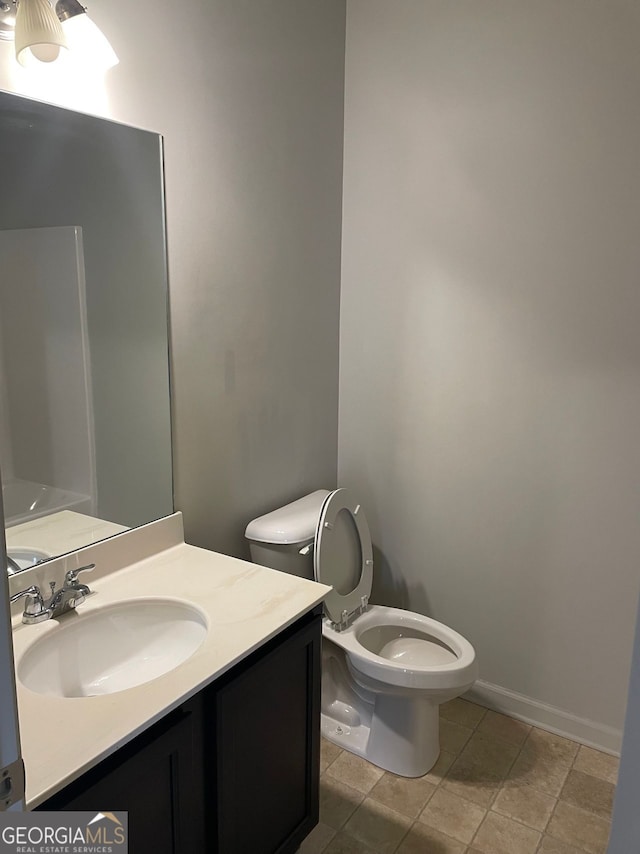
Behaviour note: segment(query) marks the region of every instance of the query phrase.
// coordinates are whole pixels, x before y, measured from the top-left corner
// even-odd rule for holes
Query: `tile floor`
[[[323,740],[321,758],[320,823],[300,848],[300,854],[492,854],[605,854],[610,826],[610,816],[619,760],[458,698],[441,707],[441,754],[435,768],[422,779],[399,778]]]

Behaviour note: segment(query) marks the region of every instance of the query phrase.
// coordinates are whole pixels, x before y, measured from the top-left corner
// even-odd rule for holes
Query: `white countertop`
[[[232,667],[324,599],[330,587],[181,543],[114,572],[85,578],[94,592],[78,609],[78,614],[88,614],[107,605],[136,598],[165,597],[184,601],[201,608],[210,624],[204,642],[191,658],[172,671],[145,684],[115,694],[71,699],[37,694],[26,689],[17,677],[18,703],[22,750],[26,771],[26,806],[33,808]],[[26,626],[15,616],[13,638],[17,674],[22,655],[35,640],[63,629],[66,617]],[[127,538],[136,533],[139,542],[146,526],[117,537],[121,553]],[[100,558],[80,553],[80,560]]]

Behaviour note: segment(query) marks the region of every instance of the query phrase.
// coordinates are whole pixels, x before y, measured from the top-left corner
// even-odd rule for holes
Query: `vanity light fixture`
[[[89,17],[86,10],[78,0],[58,0],[54,10],[49,0],[0,0],[0,40],[15,40],[16,59],[23,65],[31,64],[34,58],[42,62],[53,62],[64,54],[81,67],[105,71],[118,63],[118,58],[104,34]]]
[[[16,6],[14,0],[0,0],[0,40],[6,41],[14,39],[16,15]]]

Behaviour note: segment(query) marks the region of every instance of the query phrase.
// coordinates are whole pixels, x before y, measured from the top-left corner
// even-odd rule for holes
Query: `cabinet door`
[[[275,639],[276,645],[213,694],[216,735],[216,792],[218,823],[218,854],[287,854],[294,851],[318,821],[320,710],[320,667],[321,619],[317,616],[287,637]]]
[[[155,854],[182,854],[204,851],[202,758],[201,753],[201,700],[197,698],[169,715],[116,754],[71,784],[40,807],[44,810],[128,811],[129,849],[133,854],[148,852]]]

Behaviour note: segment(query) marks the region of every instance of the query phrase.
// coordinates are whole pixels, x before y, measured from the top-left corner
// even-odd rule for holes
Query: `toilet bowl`
[[[465,692],[477,678],[477,663],[473,647],[463,636],[441,623],[412,611],[369,604],[373,572],[373,552],[368,525],[362,507],[347,489],[319,490],[250,522],[246,530],[253,561],[333,586],[324,603],[322,689],[322,733],[325,738],[390,772],[407,777],[422,776],[432,768],[439,755],[439,705]]]

